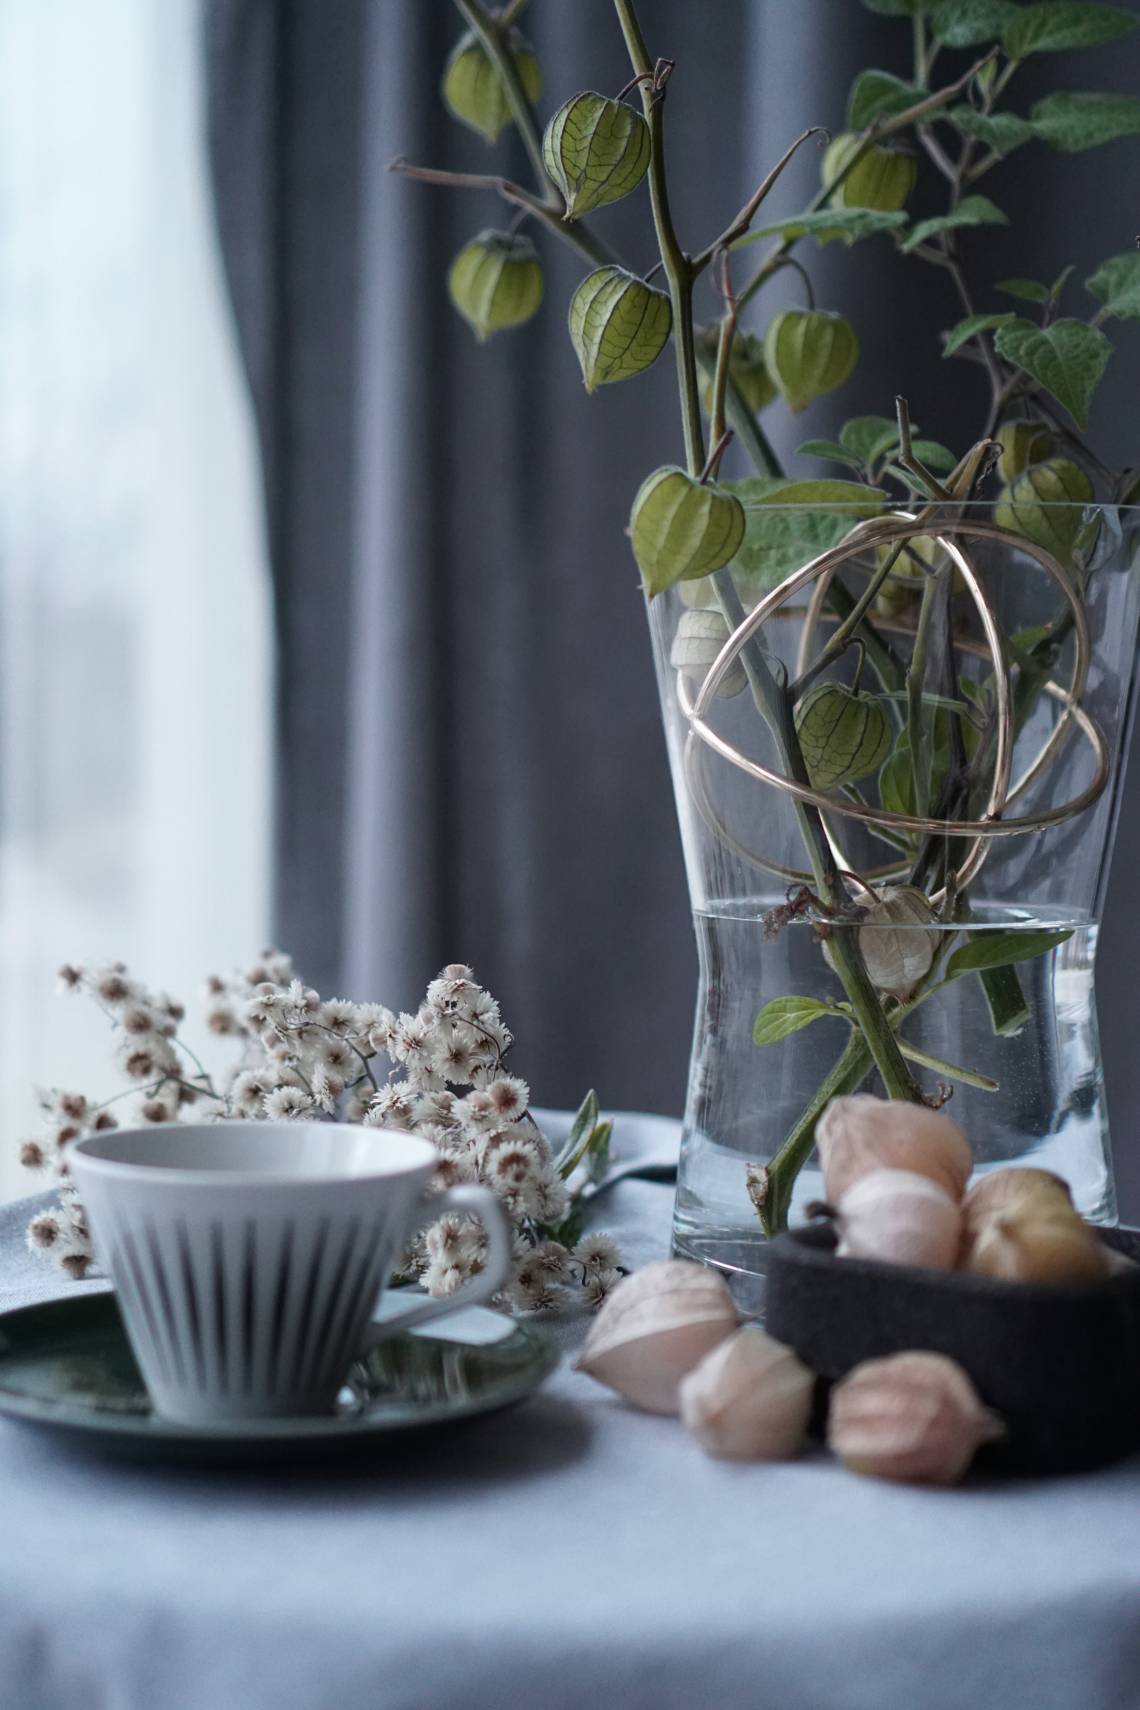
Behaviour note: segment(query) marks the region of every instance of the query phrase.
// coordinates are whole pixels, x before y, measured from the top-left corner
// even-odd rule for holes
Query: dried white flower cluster
[[[133,1085],[100,1105],[77,1093],[54,1091],[41,1097],[47,1132],[21,1146],[21,1162],[59,1183],[58,1205],[37,1215],[28,1227],[29,1246],[79,1279],[85,1275],[93,1257],[84,1213],[67,1166],[67,1148],[79,1136],[119,1126],[112,1106],[135,1094],[134,1116],[143,1123],[175,1123],[189,1107],[194,1119],[338,1120],[413,1132],[434,1142],[440,1157],[436,1186],[475,1181],[491,1187],[507,1210],[515,1229],[515,1266],[506,1298],[520,1309],[551,1309],[576,1296],[599,1306],[622,1276],[616,1244],[606,1235],[580,1236],[581,1190],[569,1181],[583,1166],[595,1180],[607,1159],[611,1124],[600,1120],[593,1093],[583,1104],[569,1139],[558,1156],[529,1112],[529,1088],[503,1066],[513,1041],[496,1004],[465,965],[451,964],[430,984],[421,1009],[398,1015],[378,1004],[323,998],[295,976],[290,957],[268,949],[253,968],[227,977],[211,976],[206,985],[206,1026],[240,1047],[227,1079],[216,1083],[178,1034],[185,1010],[164,993],[152,993],[121,964],[60,970],[64,989],[89,993],[115,1025],[118,1063]],[[477,1221],[449,1212],[421,1232],[399,1259],[399,1275],[418,1280],[434,1295],[447,1295],[483,1266],[486,1237]]]

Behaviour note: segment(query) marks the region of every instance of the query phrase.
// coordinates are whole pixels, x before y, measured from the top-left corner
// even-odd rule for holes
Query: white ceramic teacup
[[[424,1200],[438,1157],[430,1142],[404,1132],[321,1122],[239,1122],[175,1125],[101,1133],[73,1143],[68,1158],[88,1215],[96,1258],[114,1282],[129,1339],[157,1412],[172,1420],[196,1425],[330,1412],[353,1357],[397,1330],[487,1299],[508,1280],[511,1227],[490,1189],[464,1185]],[[396,1253],[417,1227],[448,1209],[476,1215],[487,1232],[485,1268],[444,1300],[415,1297],[405,1312],[386,1313],[383,1325],[369,1325]]]

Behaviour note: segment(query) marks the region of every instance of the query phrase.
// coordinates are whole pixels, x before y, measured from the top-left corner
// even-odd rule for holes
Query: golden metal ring
[[[1085,613],[1063,567],[1046,550],[994,524],[968,519],[944,519],[927,523],[899,517],[868,520],[855,526],[843,541],[789,575],[750,612],[729,636],[708,671],[692,703],[686,690],[678,696],[691,730],[704,744],[749,776],[826,813],[905,831],[982,839],[1020,835],[1062,822],[1087,808],[1100,796],[1108,780],[1107,746],[1100,732],[1078,703],[1087,679],[1091,650]],[[843,800],[800,784],[747,757],[709,727],[704,716],[739,653],[773,613],[810,582],[833,571],[857,552],[919,535],[946,536],[950,533],[1010,543],[1040,563],[1063,594],[1074,618],[1075,656],[1069,690],[1049,684],[1050,694],[1063,702],[1066,711],[1027,773],[1007,793],[1020,794],[1040,771],[1071,722],[1089,742],[1095,759],[1094,777],[1085,790],[1060,807],[1005,820],[988,816],[978,820],[948,820],[897,813]],[[986,638],[995,663],[995,685],[999,702],[999,755],[1010,757],[1008,686],[1000,635],[987,605]],[[985,596],[968,561],[954,549],[950,556],[964,574],[980,612]],[[991,790],[1005,800],[1009,774],[1001,784],[999,762]],[[1002,744],[1001,726],[1007,726]]]

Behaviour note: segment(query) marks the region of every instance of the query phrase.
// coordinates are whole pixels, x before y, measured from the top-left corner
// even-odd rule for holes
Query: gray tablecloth
[[[157,1472],[77,1458],[23,1430],[0,1425],[0,1710],[675,1710],[1136,1710],[1140,1697],[1140,1465],[1049,1483],[925,1493],[854,1478],[821,1457],[778,1468],[708,1461],[674,1421],[635,1414],[565,1367],[535,1399],[392,1460],[338,1472],[251,1476]],[[671,1190],[632,1180],[612,1191],[604,1216],[635,1262],[666,1253]],[[0,1305],[61,1291],[22,1249],[23,1206],[0,1210]],[[617,1126],[622,1151],[659,1154],[675,1142],[675,1128],[656,1119],[626,1117]]]

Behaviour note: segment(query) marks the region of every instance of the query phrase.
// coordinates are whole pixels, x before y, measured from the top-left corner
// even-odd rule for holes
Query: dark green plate
[[[410,1434],[507,1407],[529,1395],[557,1367],[559,1354],[547,1337],[535,1329],[473,1308],[500,1339],[477,1343],[416,1334],[396,1335],[351,1368],[336,1415],[230,1423],[208,1428],[174,1424],[155,1415],[129,1347],[113,1294],[89,1294],[0,1314],[0,1416],[105,1453],[166,1462],[228,1462],[338,1457],[347,1450],[383,1447],[396,1434]]]

